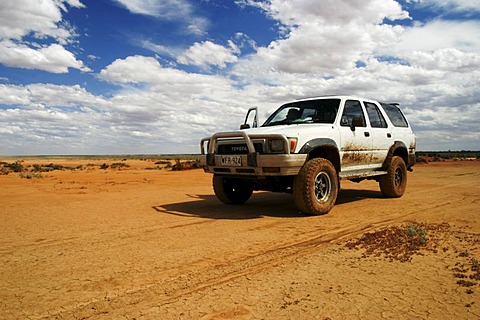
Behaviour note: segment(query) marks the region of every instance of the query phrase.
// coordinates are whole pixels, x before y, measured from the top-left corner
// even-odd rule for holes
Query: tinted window
[[[353,100],[346,100],[345,105],[341,120],[341,126],[351,126],[354,121],[355,126],[358,127],[365,127],[365,119],[361,105],[359,101]]]
[[[403,114],[400,109],[396,106],[391,104],[382,104],[383,107],[387,115],[395,127],[408,127],[408,124]]]
[[[370,121],[371,128],[387,128],[387,124],[384,118],[379,109],[375,104],[366,102],[365,103],[366,110]]]
[[[264,126],[270,126],[288,124],[319,123],[334,123],[339,108],[340,100],[338,99],[317,99],[319,100],[299,101],[283,105],[269,117],[263,125]]]

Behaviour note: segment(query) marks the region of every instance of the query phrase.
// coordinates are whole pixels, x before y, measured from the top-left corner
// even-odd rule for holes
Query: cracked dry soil
[[[290,195],[258,192],[245,206],[226,206],[216,200],[211,189],[211,177],[200,170],[175,172],[163,170],[145,170],[154,165],[147,161],[127,160],[129,167],[103,170],[86,165],[93,160],[77,159],[27,159],[25,165],[44,162],[74,167],[84,165],[85,170],[47,172],[42,178],[22,179],[18,174],[0,175],[0,209],[2,231],[0,237],[0,318],[5,319],[421,319],[474,319],[480,317],[480,222],[478,209],[480,200],[480,163],[476,161],[460,161],[417,165],[409,176],[406,194],[398,199],[383,199],[376,182],[368,181],[357,184],[344,181],[336,205],[327,216],[305,217],[297,213]],[[119,160],[101,159],[100,164]]]

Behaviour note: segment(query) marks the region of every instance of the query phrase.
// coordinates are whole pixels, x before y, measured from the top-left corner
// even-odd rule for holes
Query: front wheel
[[[407,180],[407,169],[404,160],[398,156],[394,156],[388,169],[386,175],[380,177],[379,183],[380,187],[382,193],[387,197],[395,198],[400,197],[404,194],[406,188]]]
[[[213,181],[212,181],[214,192],[218,199],[223,202],[227,204],[242,204],[246,202],[252,195],[253,191],[253,184],[246,180],[215,175],[213,176]]]
[[[294,180],[294,186],[293,190],[294,200],[298,210],[305,214],[314,215],[320,215],[328,213],[334,205],[338,195],[339,185],[337,173],[333,165],[328,159],[318,158],[309,161],[304,165]]]

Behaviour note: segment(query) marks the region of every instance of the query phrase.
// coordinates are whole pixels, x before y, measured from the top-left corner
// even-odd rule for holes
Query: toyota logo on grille
[[[232,146],[231,149],[232,151],[237,152],[247,151],[248,150],[246,146]]]

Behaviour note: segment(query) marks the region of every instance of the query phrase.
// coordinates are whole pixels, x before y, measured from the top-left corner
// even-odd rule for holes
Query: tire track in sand
[[[392,224],[401,222],[422,211],[451,205],[450,200],[434,205],[417,206],[412,210],[393,217],[388,217],[371,222],[366,222],[359,225],[357,221],[350,221],[345,225],[338,226],[318,236],[318,230],[303,234],[304,238],[277,246],[272,246],[255,254],[249,255],[239,259],[217,264],[207,264],[201,262],[187,266],[181,269],[165,271],[165,275],[162,280],[125,291],[109,293],[86,302],[60,308],[40,316],[40,318],[55,317],[61,318],[69,317],[86,319],[108,314],[119,308],[128,309],[128,314],[137,314],[141,311],[170,304],[186,296],[232,281],[239,278],[264,271],[289,262],[299,257],[313,253],[332,243],[339,243],[358,236],[364,233]]]

